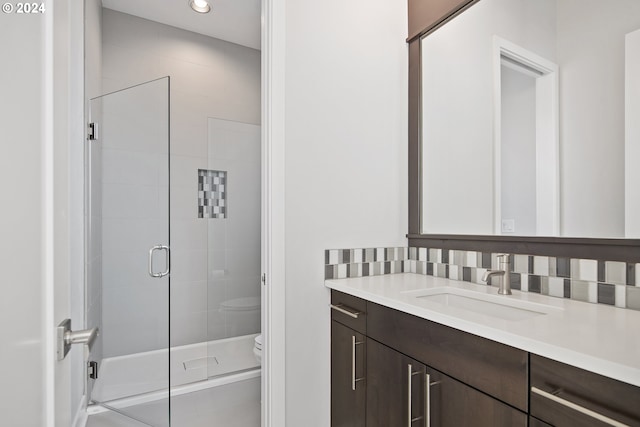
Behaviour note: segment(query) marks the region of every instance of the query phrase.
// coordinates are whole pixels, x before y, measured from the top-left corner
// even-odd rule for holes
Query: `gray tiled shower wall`
[[[640,264],[612,261],[525,255],[517,254],[511,256],[511,287],[518,290],[594,303],[613,305],[617,307],[640,310]],[[486,269],[497,269],[497,254],[483,252],[437,249],[439,248],[416,248],[396,247],[394,248],[338,249],[325,251],[325,279],[369,276],[407,272],[448,278],[481,284],[486,284],[480,280]]]

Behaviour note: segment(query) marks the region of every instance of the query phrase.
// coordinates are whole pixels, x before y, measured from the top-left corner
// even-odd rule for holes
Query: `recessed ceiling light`
[[[195,11],[199,13],[206,13],[210,12],[211,8],[207,0],[190,0],[189,3],[190,7]]]

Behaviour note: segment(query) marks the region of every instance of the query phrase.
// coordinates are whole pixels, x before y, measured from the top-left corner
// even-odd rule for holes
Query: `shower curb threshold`
[[[170,397],[174,397],[211,388],[254,378],[261,376],[261,367],[223,376],[172,387],[170,393]],[[131,397],[123,398],[107,402],[103,403],[118,410],[119,409],[160,400],[166,398],[167,393],[165,389],[152,392],[146,393]],[[86,412],[90,415],[111,411],[97,402],[92,402],[87,407]]]

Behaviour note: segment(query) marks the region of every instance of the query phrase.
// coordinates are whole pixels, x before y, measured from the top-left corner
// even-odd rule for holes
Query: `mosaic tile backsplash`
[[[587,302],[611,305],[622,308],[640,310],[640,264],[610,261],[525,255],[516,254],[511,256],[511,285],[512,289]],[[470,282],[487,285],[480,280],[487,269],[498,269],[497,253],[482,252],[438,249],[439,248],[370,248],[325,250],[325,280],[333,279],[409,272]]]
[[[325,250],[325,279],[371,276],[376,275],[409,272],[409,250],[405,247],[398,247],[394,248],[343,249],[339,250]]]
[[[223,219],[227,217],[227,207],[226,200],[227,172],[225,171],[198,169],[198,218],[214,218]]]

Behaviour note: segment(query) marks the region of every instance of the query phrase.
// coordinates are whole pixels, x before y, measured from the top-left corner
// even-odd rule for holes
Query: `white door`
[[[71,426],[76,415],[83,412],[82,403],[86,371],[85,350],[83,345],[73,345],[68,355],[61,361],[57,356],[56,326],[65,319],[72,319],[72,330],[77,331],[85,328],[84,309],[84,269],[83,176],[86,127],[84,116],[84,12],[82,2],[70,0],[49,0],[44,2],[44,66],[40,69],[44,77],[43,120],[41,163],[43,203],[41,214],[43,221],[43,311],[45,315],[43,330],[46,340],[44,364],[45,388],[45,426]]]
[[[83,370],[82,349],[76,349],[63,361],[56,361],[55,344],[55,327],[59,321],[71,316],[71,283],[74,279],[71,250],[73,221],[78,219],[78,212],[74,212],[70,188],[70,141],[79,136],[70,123],[82,128],[82,95],[73,89],[83,81],[73,80],[72,67],[82,55],[82,37],[75,37],[76,48],[72,48],[72,32],[79,27],[70,25],[79,13],[81,27],[82,10],[67,9],[68,0],[57,0],[53,10],[53,1],[49,0],[38,13],[18,13],[18,3],[5,4],[0,19],[0,38],[7,42],[0,45],[0,187],[0,266],[2,270],[0,306],[0,321],[2,325],[0,353],[0,411],[3,425],[32,427],[37,426],[70,426],[72,421],[72,412],[79,403],[77,399],[72,410],[72,381],[71,368]],[[83,395],[80,387],[75,389],[75,398]],[[82,328],[82,319],[76,319],[76,325]],[[78,371],[75,376],[79,378],[84,374]],[[80,112],[80,121],[73,115]]]

